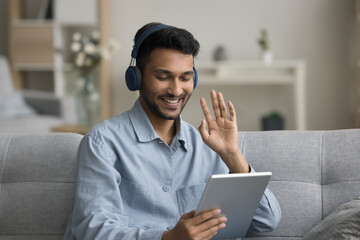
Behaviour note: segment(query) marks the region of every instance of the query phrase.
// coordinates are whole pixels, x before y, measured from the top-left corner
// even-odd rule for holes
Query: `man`
[[[197,74],[193,64],[199,50],[199,44],[189,31],[156,23],[151,23],[143,27],[137,32],[131,61],[136,60],[136,66],[130,66],[126,74],[127,86],[132,90],[139,90],[139,97],[132,109],[122,114],[97,125],[83,138],[78,151],[78,173],[75,203],[72,216],[69,221],[65,239],[165,239],[209,239],[215,235],[219,229],[226,227],[226,216],[221,215],[221,209],[214,209],[195,216],[194,212],[208,179],[212,174],[229,173],[245,173],[253,171],[244,158],[238,146],[238,136],[235,110],[232,102],[227,103],[228,111],[222,94],[211,90],[211,97],[215,117],[213,118],[204,99],[200,99],[205,118],[197,131],[189,124],[182,120],[180,114],[190,97],[197,83]],[[251,231],[272,231],[277,225],[281,215],[278,203],[271,191],[267,188],[250,226]]]

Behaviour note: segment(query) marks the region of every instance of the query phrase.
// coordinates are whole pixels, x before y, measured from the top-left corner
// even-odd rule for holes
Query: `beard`
[[[165,113],[160,109],[159,105],[156,104],[152,101],[150,99],[146,93],[145,92],[145,91],[141,93],[140,96],[148,107],[149,110],[156,116],[163,119],[168,120],[175,120],[179,117],[187,103],[190,98],[191,94],[185,94],[182,96],[180,97],[183,99],[184,103],[180,110],[180,112],[174,116]],[[163,96],[159,96],[159,98],[172,98],[175,96],[171,95],[161,95]]]

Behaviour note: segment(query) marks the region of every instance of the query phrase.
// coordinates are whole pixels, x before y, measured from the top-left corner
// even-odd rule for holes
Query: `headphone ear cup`
[[[193,78],[194,84],[194,88],[195,90],[198,80],[198,75],[196,70],[194,66],[193,69],[193,73],[194,71]]]
[[[141,87],[141,81],[142,81],[141,77],[141,73],[139,68],[135,66],[129,66],[126,71],[125,76],[126,84],[129,90],[134,91],[139,90]]]

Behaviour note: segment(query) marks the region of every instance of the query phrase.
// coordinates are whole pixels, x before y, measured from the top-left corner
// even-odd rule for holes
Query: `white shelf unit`
[[[62,98],[68,95],[73,95],[76,88],[74,78],[74,72],[69,65],[71,37],[73,32],[77,31],[85,34],[89,34],[95,29],[99,31],[101,36],[100,45],[107,45],[111,37],[110,24],[111,0],[53,0],[51,5],[50,0],[11,0],[9,4],[10,28],[9,26],[10,60],[14,84],[17,89],[34,89],[48,92]],[[112,116],[112,110],[110,94],[111,86],[110,79],[110,61],[105,60],[100,64],[99,71],[99,76],[97,80],[101,98],[101,118],[105,119]],[[48,9],[50,5],[53,13],[51,19],[46,19],[44,15],[44,10]]]
[[[211,85],[216,86],[223,85],[234,86],[234,87],[246,85],[264,86],[271,85],[292,85],[294,90],[293,99],[294,97],[294,106],[296,130],[307,130],[306,117],[306,94],[305,90],[306,68],[305,60],[285,60],[283,61],[275,61],[270,64],[266,64],[260,61],[234,61],[212,62],[197,62],[195,66],[200,77],[201,75],[201,81],[199,81],[199,85]]]

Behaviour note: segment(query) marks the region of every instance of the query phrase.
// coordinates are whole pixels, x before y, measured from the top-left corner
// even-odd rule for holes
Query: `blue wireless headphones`
[[[133,65],[134,61],[137,57],[137,53],[143,41],[151,34],[159,30],[167,28],[173,28],[172,26],[159,24],[152,27],[151,27],[145,31],[139,36],[134,45],[133,48],[131,55],[131,60],[130,65],[127,69],[125,74],[125,78],[127,86],[129,90],[134,91],[139,90],[141,87],[142,82],[142,78],[140,70],[138,67]],[[193,77],[194,84],[194,88],[196,87],[198,78],[196,69],[193,67],[194,74]]]

